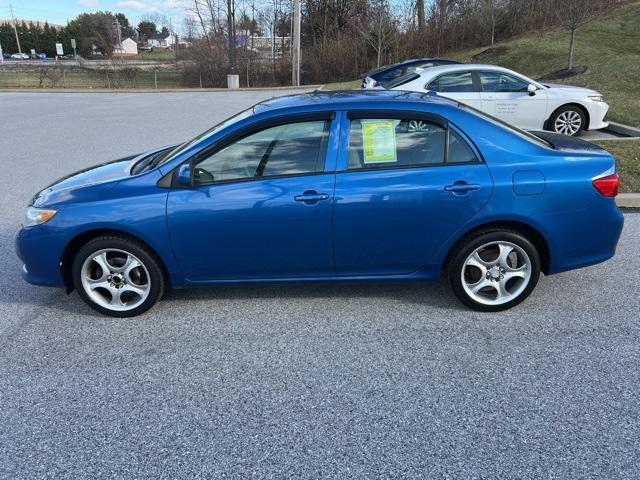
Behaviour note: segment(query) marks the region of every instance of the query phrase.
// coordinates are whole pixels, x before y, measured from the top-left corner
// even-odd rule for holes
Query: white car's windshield
[[[192,139],[176,147],[175,149],[171,150],[164,155],[156,165],[165,163],[171,160],[201,141],[211,137],[223,129],[241,120],[246,118],[254,113],[254,108],[253,106],[231,117],[216,125]]]

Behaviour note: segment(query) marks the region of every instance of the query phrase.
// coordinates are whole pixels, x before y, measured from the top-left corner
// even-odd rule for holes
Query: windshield
[[[492,122],[493,123],[506,128],[520,136],[539,145],[541,145],[549,148],[553,148],[553,145],[549,142],[527,131],[517,127],[498,118],[484,112],[464,103],[458,103],[459,107],[470,111]]]
[[[416,79],[420,77],[419,73],[412,72],[398,77],[392,80],[381,84],[382,87],[389,90],[407,83]]]
[[[201,141],[211,137],[225,128],[250,116],[254,111],[254,106],[253,106],[227,119],[192,139],[178,146],[174,149],[166,153],[163,152],[163,157],[156,165],[165,163],[175,158]]]

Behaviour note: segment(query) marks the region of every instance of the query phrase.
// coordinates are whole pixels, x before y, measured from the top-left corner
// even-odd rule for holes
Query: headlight
[[[23,224],[24,227],[28,227],[42,224],[50,220],[57,212],[56,210],[38,208],[34,207],[28,207],[26,211],[25,218]]]
[[[596,102],[604,102],[604,100],[603,96],[599,95],[595,96],[588,96],[588,100],[589,99]]]

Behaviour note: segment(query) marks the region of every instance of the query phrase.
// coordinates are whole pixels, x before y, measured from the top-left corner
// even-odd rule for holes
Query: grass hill
[[[584,73],[560,80],[548,80],[553,83],[564,83],[592,88],[603,93],[611,108],[608,119],[640,127],[640,1],[617,9],[603,16],[596,17],[577,31],[574,65],[588,67]],[[536,79],[566,67],[569,33],[562,29],[537,32],[496,44],[488,51],[487,47],[467,51],[450,53],[444,56],[470,63],[483,63],[499,65],[515,70]],[[325,88],[359,88],[359,81],[330,84]]]

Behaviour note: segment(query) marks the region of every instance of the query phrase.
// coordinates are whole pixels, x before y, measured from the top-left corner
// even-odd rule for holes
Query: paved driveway
[[[393,478],[637,478],[640,467],[640,315],[640,214],[628,214],[618,255],[604,265],[544,278],[526,304],[501,314],[480,314],[463,309],[441,284],[258,286],[179,291],[140,318],[119,320],[96,316],[74,295],[22,283],[11,238],[34,191],[67,172],[153,146],[177,142],[271,93],[256,93],[74,94],[0,93],[1,144],[0,221],[0,478]]]

